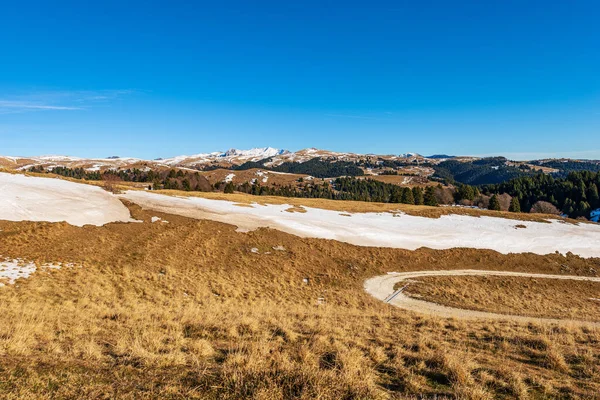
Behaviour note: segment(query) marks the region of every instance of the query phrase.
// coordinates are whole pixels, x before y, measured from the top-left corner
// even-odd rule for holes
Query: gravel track
[[[371,278],[365,281],[364,286],[365,290],[375,298],[403,309],[444,318],[452,318],[474,320],[482,319],[495,320],[507,320],[524,323],[536,322],[560,324],[570,324],[600,327],[600,323],[579,320],[548,318],[540,318],[470,310],[446,306],[431,302],[410,297],[403,293],[404,286],[398,290],[394,291],[394,286],[399,282],[407,281],[413,278],[439,276],[496,276],[519,277],[572,280],[600,282],[600,277],[592,277],[565,275],[557,275],[501,271],[471,270],[443,270],[439,271],[416,271],[399,273],[395,272]]]

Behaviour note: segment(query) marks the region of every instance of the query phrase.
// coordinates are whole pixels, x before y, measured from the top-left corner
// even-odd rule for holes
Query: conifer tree
[[[497,195],[495,194],[490,198],[488,209],[491,210],[500,211],[501,209],[500,203]]]
[[[231,181],[227,183],[224,188],[224,193],[234,193],[234,185]]]
[[[587,197],[590,205],[592,206],[590,207],[599,207],[600,205],[600,199],[597,186],[594,182],[589,186],[588,190],[588,194]]]
[[[418,205],[422,205],[424,204],[424,200],[422,188],[414,186],[416,187],[413,187],[412,192],[413,192],[414,204]]]
[[[404,189],[403,187],[401,202],[405,204],[415,204],[413,193],[411,189],[407,187],[405,187]]]
[[[438,204],[435,194],[435,188],[432,186],[428,186],[425,191],[424,198],[424,204],[430,206],[437,206]]]
[[[510,212],[521,212],[520,205],[520,203],[517,197],[513,197],[511,200],[511,203],[509,209]]]

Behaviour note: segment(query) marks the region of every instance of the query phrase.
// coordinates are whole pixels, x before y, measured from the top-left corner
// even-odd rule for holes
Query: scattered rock
[[[280,245],[272,247],[274,250],[279,251],[286,251],[286,248],[284,246]]]

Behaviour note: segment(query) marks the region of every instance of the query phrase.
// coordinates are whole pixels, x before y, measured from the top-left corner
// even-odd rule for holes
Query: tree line
[[[214,189],[210,184],[207,179],[197,172],[193,172],[171,169],[167,171],[159,171],[134,168],[123,170],[115,170],[111,169],[102,171],[90,171],[83,168],[71,168],[59,166],[51,169],[45,169],[41,166],[34,166],[29,169],[30,172],[43,173],[51,173],[66,177],[85,180],[98,181],[115,181],[147,183],[149,189],[157,190],[162,189],[168,189],[190,191],[210,191]]]
[[[429,186],[424,189],[420,187],[403,187],[370,179],[358,179],[354,177],[342,177],[334,179],[331,184],[327,182],[316,184],[304,181],[295,186],[289,185],[281,185],[261,186],[259,182],[251,183],[247,182],[236,185],[231,181],[223,185],[223,191],[227,193],[240,192],[255,195],[264,195],[307,198],[319,198],[337,200],[347,200],[373,202],[396,203],[437,206],[441,198],[439,192],[444,189],[440,186]]]

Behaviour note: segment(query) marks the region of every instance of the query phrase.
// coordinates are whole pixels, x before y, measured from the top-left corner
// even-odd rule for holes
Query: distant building
[[[593,211],[591,211],[590,216],[590,220],[594,222],[600,222],[600,208]]]

